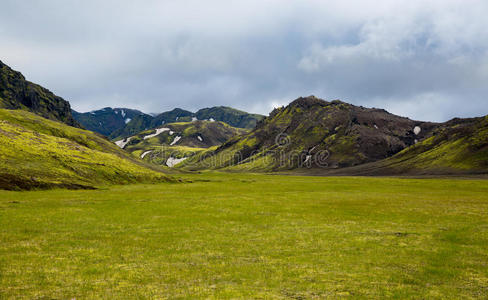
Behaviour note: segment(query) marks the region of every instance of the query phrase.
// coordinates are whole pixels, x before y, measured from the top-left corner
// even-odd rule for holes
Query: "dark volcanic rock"
[[[41,116],[53,120],[57,120],[72,126],[80,127],[73,117],[71,111],[69,102],[38,85],[27,81],[21,73],[13,70],[9,67],[0,61],[0,108],[28,110]]]

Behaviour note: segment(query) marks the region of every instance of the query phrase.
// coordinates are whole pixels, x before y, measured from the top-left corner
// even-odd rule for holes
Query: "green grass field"
[[[459,179],[420,179],[321,177],[207,173],[200,175],[184,175],[191,183],[115,186],[100,190],[11,192],[0,191],[0,298],[59,298],[63,299],[104,298],[110,299],[151,298],[271,298],[295,299],[352,297],[356,298],[391,297],[416,298],[486,298],[488,294],[488,181]]]

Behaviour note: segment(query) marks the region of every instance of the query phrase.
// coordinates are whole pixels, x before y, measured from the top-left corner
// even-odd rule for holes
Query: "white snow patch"
[[[175,145],[181,138],[181,136],[176,136],[172,142],[171,142],[170,146]]]
[[[173,167],[178,164],[187,159],[186,157],[182,158],[175,158],[171,157],[167,159],[166,165],[169,167]]]
[[[415,126],[413,130],[414,134],[417,135],[421,132],[421,128],[419,126]]]
[[[161,124],[162,125],[166,124],[165,123],[164,119]]]
[[[125,124],[128,124],[131,120],[131,118],[127,118],[126,120],[125,118]]]
[[[142,159],[148,154],[152,152],[152,150],[148,150],[150,151],[147,151],[141,154],[140,158]]]
[[[97,114],[93,111],[89,113],[92,115],[96,115]]]
[[[121,148],[121,149],[125,149],[124,148],[130,141],[133,137],[128,137],[130,138],[123,139],[115,142],[115,144]]]
[[[212,118],[209,119],[210,122],[214,122],[215,120]]]
[[[418,142],[417,138],[416,140],[415,138],[414,143],[417,144]]]
[[[114,110],[115,114],[118,114],[119,111],[115,110],[115,112]]]
[[[375,124],[374,123],[374,128],[377,129],[379,129],[377,125]]]
[[[126,114],[124,110],[121,110],[121,114],[123,118],[124,118]]]
[[[175,121],[178,121],[179,117],[176,117]]]
[[[192,122],[198,121],[198,118],[194,117],[192,117]]]
[[[170,129],[169,134],[170,136],[174,134],[174,131],[171,131]]]
[[[203,141],[202,137],[201,136],[197,136],[197,137],[199,141]]]
[[[144,137],[144,140],[154,137],[166,131],[168,131],[171,129],[167,128],[158,128],[157,130],[156,128],[156,133],[148,135]]]

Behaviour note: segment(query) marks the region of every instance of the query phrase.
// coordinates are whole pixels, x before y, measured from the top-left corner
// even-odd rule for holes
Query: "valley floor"
[[[198,175],[184,175],[191,183],[116,186],[101,190],[13,192],[0,191],[0,298],[175,298],[211,297],[220,298],[334,298],[346,296],[371,298],[384,297],[428,298],[485,298],[488,294],[488,181],[472,179],[424,179],[321,177],[207,173]]]

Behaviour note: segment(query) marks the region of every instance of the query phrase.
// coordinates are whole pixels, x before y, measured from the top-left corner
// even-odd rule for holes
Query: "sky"
[[[454,118],[488,115],[488,0],[342,0],[338,1],[318,0],[177,0],[106,1],[80,0],[0,0],[0,60],[24,74],[27,79],[42,85],[70,102],[74,109],[83,112],[110,106],[136,108],[148,113],[157,113],[178,107],[194,111],[204,107],[223,105],[266,115],[275,107],[287,104],[298,97],[313,95],[326,100],[338,99],[361,106],[383,108],[393,113],[419,120],[444,121]]]

